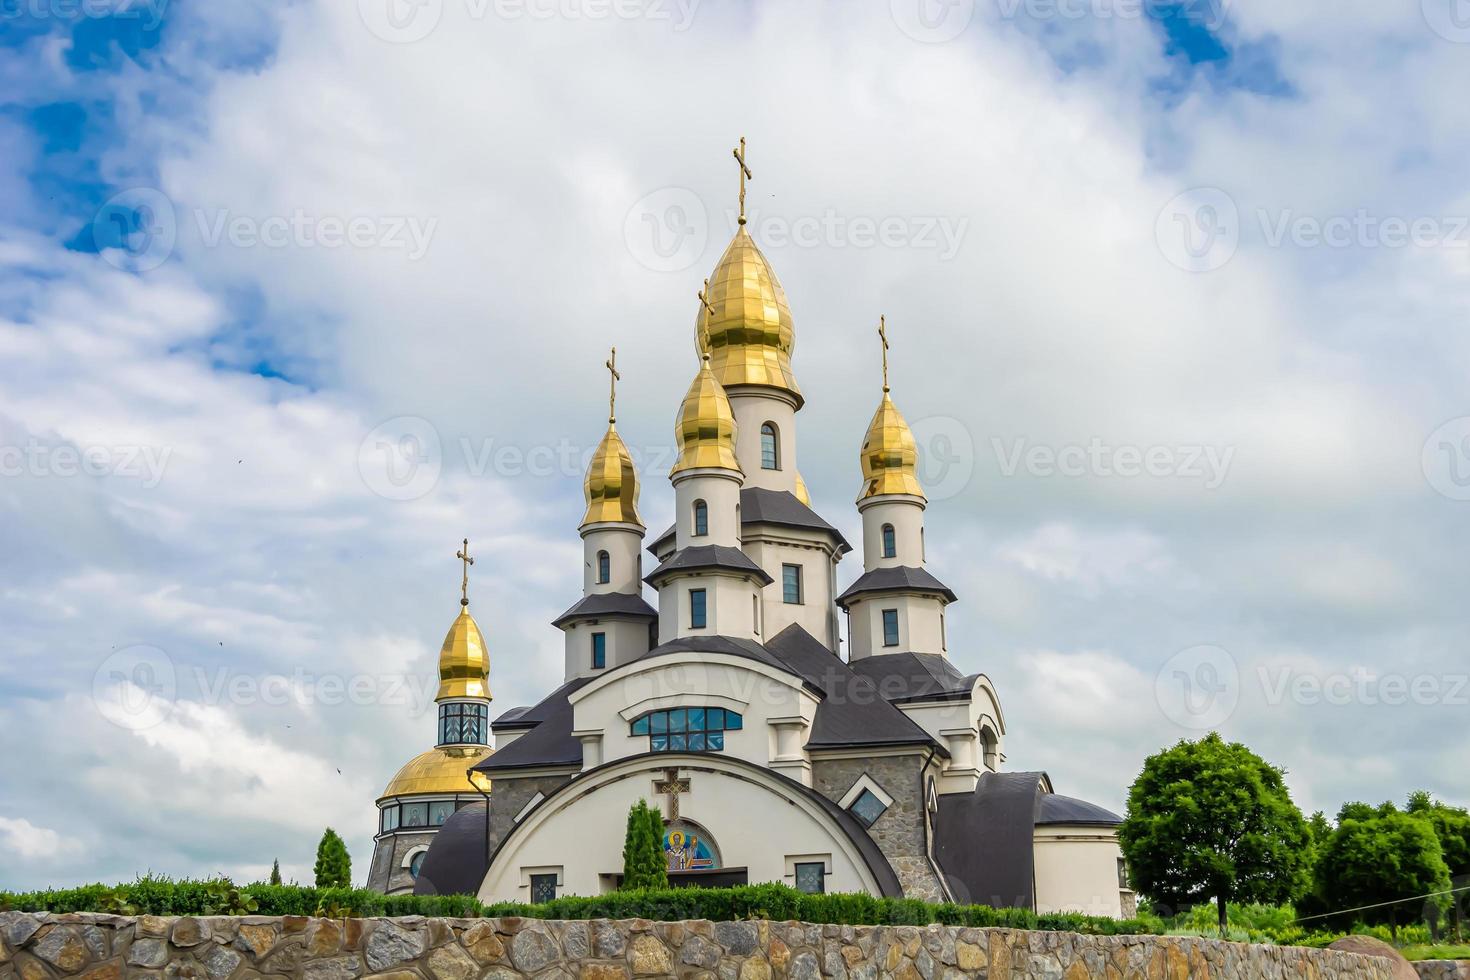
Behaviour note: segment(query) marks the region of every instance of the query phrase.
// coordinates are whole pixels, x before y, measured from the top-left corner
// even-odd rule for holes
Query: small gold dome
[[[423,752],[404,765],[389,782],[379,799],[412,795],[468,793],[476,792],[475,786],[488,793],[491,785],[490,779],[481,773],[474,773],[475,787],[467,776],[467,771],[494,752],[489,746],[442,746]]]
[[[786,295],[771,266],[742,224],[717,264],[709,280],[707,299],[713,311],[701,308],[695,325],[699,352],[711,354],[713,370],[720,383],[726,387],[742,384],[765,385],[786,391],[795,397],[799,408],[803,400],[789,361],[794,347],[794,327]]]
[[[683,400],[676,422],[676,436],[680,450],[679,458],[670,471],[671,476],[685,470],[701,468],[718,468],[743,473],[735,453],[736,420],[727,395],[712,370],[710,354],[703,357],[699,372]]]
[[[809,492],[804,480],[798,471],[795,480],[795,488],[794,495],[803,505],[811,507],[811,500]]]
[[[917,476],[918,452],[912,432],[885,389],[882,400],[868,428],[861,450],[861,466],[865,484],[858,500],[885,494],[903,494],[924,497],[923,491]]]
[[[587,506],[582,525],[604,522],[628,523],[643,526],[637,507],[639,489],[636,471],[630,453],[617,432],[614,424],[610,422],[607,432],[591,459],[584,483],[584,490]]]
[[[450,628],[442,645],[439,660],[440,682],[436,696],[436,701],[448,698],[491,698],[488,683],[489,663],[487,649],[479,627],[465,605]]]

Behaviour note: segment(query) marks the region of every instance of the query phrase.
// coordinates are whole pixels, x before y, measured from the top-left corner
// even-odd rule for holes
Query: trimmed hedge
[[[549,919],[642,918],[659,921],[694,919],[733,921],[752,919],[795,920],[820,924],[881,925],[949,925],[1108,934],[1161,934],[1164,924],[1154,917],[1120,920],[1071,913],[1038,915],[1024,909],[997,909],[981,905],[932,904],[913,899],[875,898],[865,894],[805,894],[779,883],[723,888],[683,888],[621,891],[599,896],[560,898],[537,906],[518,903],[481,904],[474,896],[390,896],[364,889],[342,889],[256,883],[237,888],[226,879],[177,881],[152,875],[111,888],[98,884],[69,889],[0,894],[0,910],[68,912],[80,911],[167,915],[260,914],[264,915],[521,917]]]

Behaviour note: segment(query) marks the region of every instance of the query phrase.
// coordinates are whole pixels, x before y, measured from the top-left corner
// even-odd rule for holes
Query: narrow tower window
[[[783,564],[782,569],[783,593],[783,601],[788,604],[801,604],[803,600],[802,593],[802,569],[800,565],[788,564]]]
[[[761,438],[761,465],[763,469],[776,470],[780,469],[776,427],[770,421],[762,424],[760,432]]]
[[[897,646],[899,642],[898,611],[894,609],[884,609],[882,613],[883,635],[883,643],[884,647]]]
[[[690,627],[697,629],[707,628],[706,590],[701,588],[689,590],[690,608]]]
[[[704,536],[708,534],[708,510],[707,503],[703,500],[696,500],[693,506],[693,536]]]
[[[610,554],[606,551],[599,551],[597,558],[597,582],[600,584],[606,584],[610,582]]]
[[[600,670],[606,668],[606,634],[602,632],[596,632],[591,635],[592,646],[591,657],[593,669]]]
[[[896,556],[896,538],[894,528],[892,524],[884,524],[881,529],[882,551],[882,557],[887,558],[892,558]]]

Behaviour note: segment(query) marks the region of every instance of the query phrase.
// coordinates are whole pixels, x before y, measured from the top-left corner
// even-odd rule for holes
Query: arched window
[[[773,423],[767,422],[762,424],[760,431],[761,439],[761,468],[769,470],[780,470],[779,461],[777,431]]]
[[[600,584],[606,584],[610,582],[610,554],[606,551],[599,551],[597,558],[597,582]]]
[[[708,510],[707,503],[703,500],[695,500],[693,507],[693,536],[704,536],[708,534]]]
[[[896,544],[895,531],[892,524],[884,524],[881,529],[882,551],[882,557],[887,558],[892,558],[896,556]]]
[[[689,707],[654,711],[637,718],[631,723],[630,734],[634,736],[649,736],[651,751],[723,751],[725,747],[725,732],[743,729],[743,718],[739,713],[721,708]]]

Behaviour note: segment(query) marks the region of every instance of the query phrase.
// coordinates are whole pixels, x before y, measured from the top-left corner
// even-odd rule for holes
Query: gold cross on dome
[[[474,565],[474,558],[469,555],[468,550],[468,543],[467,538],[463,540],[463,548],[456,553],[456,557],[461,560],[463,564],[462,579],[462,606],[468,606],[467,591],[467,578],[469,566]]]
[[[753,175],[748,166],[745,159],[746,139],[742,136],[739,143],[739,147],[732,151],[740,169],[739,178],[739,224],[744,225],[746,221],[745,213],[746,179],[753,179]]]
[[[880,314],[880,325],[878,329],[882,348],[882,358],[883,390],[885,393],[889,392],[887,351],[888,353],[889,345],[886,333],[886,320],[884,316]]]
[[[674,821],[679,819],[679,796],[683,793],[691,792],[691,785],[690,780],[678,778],[678,770],[675,768],[665,769],[665,780],[655,783],[654,788],[657,793],[669,796],[668,808],[669,812],[668,819]]]
[[[616,382],[622,379],[616,368],[616,348],[612,346],[610,358],[604,363],[610,374],[609,419],[610,424],[615,423]]]
[[[701,350],[707,354],[708,342],[709,324],[714,314],[714,308],[709,299],[709,281],[706,277],[703,282],[703,288],[697,292],[704,314],[702,325],[699,338]]]

